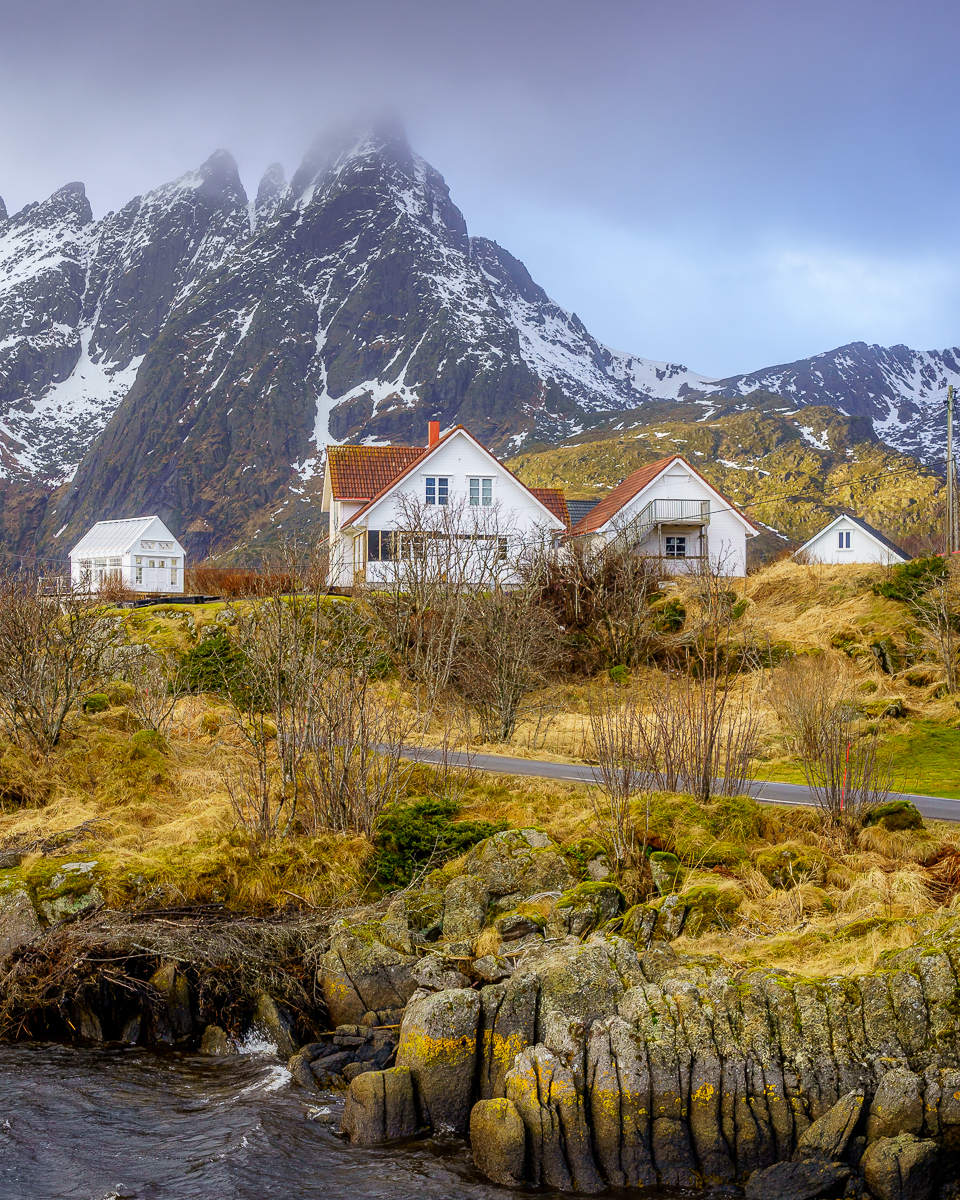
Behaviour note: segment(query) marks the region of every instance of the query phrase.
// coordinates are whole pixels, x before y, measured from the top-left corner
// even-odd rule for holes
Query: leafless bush
[[[851,703],[853,690],[852,675],[847,662],[833,656],[817,655],[792,658],[773,674],[768,692],[768,699],[787,733],[793,747],[802,757],[813,757],[819,753],[824,732],[829,726],[839,705]]]
[[[643,741],[641,733],[641,716],[634,697],[621,703],[619,696],[607,695],[590,700],[590,721],[597,764],[595,771],[597,786],[590,794],[598,831],[619,878],[634,856],[636,836],[630,817],[630,803],[635,795],[645,789],[647,780],[643,765]],[[649,794],[648,790],[642,850],[646,850],[649,822]]]
[[[134,601],[137,597],[137,593],[129,584],[125,582],[120,571],[113,571],[106,574],[96,589],[96,596],[101,602],[115,604]]]
[[[590,672],[601,666],[633,666],[646,660],[659,641],[655,614],[648,604],[658,590],[657,564],[653,559],[633,553],[618,542],[597,545],[577,538],[531,559],[526,573],[531,584],[539,588],[541,605],[551,613],[564,634],[564,656],[573,668]]]
[[[470,605],[478,587],[496,589],[516,574],[516,561],[508,554],[513,528],[497,506],[427,505],[410,496],[400,496],[394,529],[379,548],[380,559],[367,565],[366,593],[388,640],[398,671],[417,686],[417,696],[424,714],[435,712],[439,698],[449,685],[458,656]]]
[[[104,685],[110,679],[122,638],[116,624],[103,616],[101,606],[89,597],[66,593],[52,598],[37,596],[37,580],[27,573],[0,577],[0,726],[10,738],[46,753],[58,744],[66,721],[87,694]]]
[[[217,567],[203,564],[186,569],[184,577],[185,588],[188,593],[199,595],[213,595],[231,599],[293,592],[304,584],[287,565],[277,568]]]
[[[131,647],[124,656],[125,660],[121,674],[132,690],[127,705],[145,728],[157,731],[164,736],[168,734],[174,718],[177,702],[184,688],[181,668],[174,662],[167,663],[157,652],[146,646]]]
[[[558,629],[550,613],[539,604],[536,592],[527,586],[472,592],[466,605],[457,657],[452,669],[454,681],[458,691],[477,713],[483,741],[507,741],[512,737],[530,694],[546,682],[559,657]]]
[[[926,591],[909,602],[913,617],[927,650],[935,656],[944,670],[946,686],[951,694],[960,690],[960,602],[960,560],[954,557],[947,560],[944,575],[934,581]]]
[[[858,712],[851,704],[839,703],[829,714],[818,734],[815,749],[803,755],[804,773],[816,804],[831,828],[850,841],[855,837],[870,809],[883,803],[896,793],[893,763],[881,756],[879,736],[874,732],[861,732]]]

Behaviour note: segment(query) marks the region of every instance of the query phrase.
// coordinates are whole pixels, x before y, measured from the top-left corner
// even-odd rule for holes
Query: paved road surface
[[[588,765],[570,764],[486,754],[473,754],[451,751],[446,756],[453,766],[471,766],[476,769],[491,772],[540,777],[591,784],[597,782],[593,768]],[[750,781],[746,790],[757,800],[766,803],[797,805],[808,805],[814,803],[810,791],[805,785],[775,782]],[[960,801],[903,792],[903,798],[912,801],[923,815],[931,819],[960,821]],[[410,750],[406,756],[425,762],[440,763],[444,752],[424,748]]]

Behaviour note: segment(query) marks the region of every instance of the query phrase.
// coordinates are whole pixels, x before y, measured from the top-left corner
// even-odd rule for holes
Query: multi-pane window
[[[143,583],[143,566],[138,564],[135,568],[135,581],[138,585]]]
[[[490,506],[492,502],[493,479],[489,477],[469,477],[469,502],[471,506]]]
[[[671,558],[686,558],[686,537],[667,535],[665,541],[665,556]]]
[[[840,531],[838,534],[838,549],[851,549],[851,535],[850,531]]]
[[[370,530],[367,535],[368,541],[368,560],[373,561],[393,561],[397,558],[396,547],[396,536],[392,531]]]
[[[449,479],[445,477],[426,477],[426,505],[448,505]]]
[[[177,559],[171,559],[170,564],[170,581],[171,585],[177,585],[178,581],[178,574]]]

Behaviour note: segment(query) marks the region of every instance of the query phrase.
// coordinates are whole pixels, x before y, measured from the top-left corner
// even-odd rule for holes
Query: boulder
[[[496,898],[516,895],[520,899],[546,892],[562,892],[575,885],[577,880],[560,848],[546,834],[534,829],[505,831],[486,839],[471,850],[465,860],[466,874],[483,879],[490,897]]]
[[[311,1069],[311,1060],[309,1054],[302,1050],[290,1057],[288,1064],[288,1069],[294,1080],[309,1091],[319,1091],[320,1087],[316,1077]],[[206,1031],[203,1038],[206,1039]],[[202,1047],[200,1052],[204,1052]]]
[[[42,927],[28,893],[23,889],[0,896],[0,959],[32,940],[41,932]]]
[[[918,1139],[907,1132],[897,1136],[880,1138],[869,1145],[860,1164],[866,1186],[875,1200],[928,1200],[932,1196],[936,1175],[937,1147],[934,1141]]]
[[[446,1130],[464,1134],[468,1129],[476,1061],[477,1035],[481,1001],[477,992],[471,989],[453,989],[414,997],[408,1005],[401,1026],[396,1065],[409,1068],[414,1079],[424,1121],[440,1132]]]
[[[334,935],[330,951],[322,957],[319,974],[331,1025],[358,1024],[366,1012],[402,1008],[418,986],[411,973],[418,960],[376,940],[375,928],[359,927],[354,929],[343,929]]]
[[[902,1133],[908,1133],[917,1136],[923,1132],[924,1116],[923,1081],[918,1075],[906,1068],[896,1068],[885,1073],[881,1079],[871,1104],[867,1126],[867,1141],[871,1143],[882,1138],[893,1138]]]
[[[481,1009],[479,1028],[479,1093],[481,1100],[504,1097],[506,1076],[520,1053],[535,1041],[538,983],[536,977],[525,974],[515,974],[506,982],[483,988],[480,993]]]
[[[200,1054],[218,1057],[234,1056],[238,1053],[237,1049],[223,1029],[216,1025],[208,1025],[203,1032],[200,1047]]]
[[[497,983],[510,977],[514,969],[503,959],[493,955],[486,955],[473,961],[472,968],[474,973],[487,983]]]
[[[484,927],[489,899],[487,887],[482,878],[468,875],[455,878],[444,891],[443,923],[443,936],[446,941],[456,942],[474,939]]]
[[[649,855],[648,861],[654,885],[660,895],[666,895],[676,890],[683,877],[683,868],[678,857],[670,852],[662,851],[655,851]]]
[[[842,1157],[859,1119],[864,1101],[863,1091],[856,1091],[847,1094],[807,1128],[798,1139],[797,1148],[793,1156],[794,1161],[811,1160],[834,1162]]]
[[[296,1052],[297,1046],[292,1034],[293,1023],[288,1013],[266,993],[260,993],[252,1023],[263,1035],[268,1040],[276,1046],[278,1055],[286,1060]]]
[[[650,1075],[646,1051],[638,1039],[635,1026],[616,1015],[596,1021],[589,1028],[586,1049],[586,1084],[595,1155],[604,1178],[614,1187],[647,1187],[657,1184],[657,1175],[652,1162],[650,1131]]]
[[[519,1187],[523,1184],[526,1152],[524,1123],[514,1103],[504,1097],[480,1100],[473,1106],[470,1116],[470,1137],[475,1168],[485,1177],[502,1186]]]
[[[514,1104],[524,1124],[529,1155],[529,1182],[565,1191],[599,1192],[604,1188],[591,1151],[591,1138],[582,1095],[578,1090],[571,1070],[543,1045],[536,1045],[522,1051],[506,1078],[507,1099]]]
[[[190,988],[187,979],[177,968],[176,963],[168,963],[157,970],[148,981],[158,994],[162,1007],[155,1015],[155,1037],[157,1042],[170,1044],[188,1037],[193,1029]]]
[[[852,1175],[851,1168],[843,1164],[818,1161],[791,1161],[778,1163],[752,1173],[746,1185],[745,1194],[746,1200],[816,1200],[820,1197],[839,1195],[838,1186]]]
[[[353,1144],[374,1145],[412,1136],[417,1132],[417,1118],[413,1084],[410,1070],[402,1065],[385,1071],[370,1071],[356,1076],[351,1082],[344,1109],[341,1131]]]
[[[581,883],[559,896],[550,923],[550,932],[561,935],[570,934],[581,937],[598,928],[619,914],[625,904],[623,893],[613,881],[590,881]]]
[[[601,940],[571,947],[562,947],[548,953],[536,963],[535,971],[540,981],[541,1000],[538,1020],[542,1022],[551,1011],[559,1012],[568,1017],[581,1019],[585,1024],[616,1011],[617,1005],[624,992],[624,984],[617,970],[611,945]],[[538,1023],[537,1040],[541,1040]]]
[[[460,971],[447,967],[440,955],[430,954],[421,958],[410,974],[419,988],[434,991],[471,987],[471,980]]]

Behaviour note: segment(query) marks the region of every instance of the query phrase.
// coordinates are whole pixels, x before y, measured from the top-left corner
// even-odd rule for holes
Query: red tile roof
[[[673,462],[679,461],[716,493],[728,506],[752,528],[757,529],[756,525],[690,463],[680,455],[672,455],[640,468],[625,479],[595,506],[589,513],[569,530],[572,537],[597,531]]]
[[[561,520],[569,530],[571,523],[571,519],[565,496],[560,489],[529,487],[530,492],[555,516]]]
[[[578,535],[594,532],[599,529],[646,486],[650,483],[672,462],[681,456],[673,455],[640,468],[625,479],[605,497],[583,518],[571,530],[571,534]]]
[[[358,446],[344,445],[327,447],[328,463],[333,497],[338,500],[371,500],[392,483],[419,459],[425,452],[425,447],[395,446]]]

